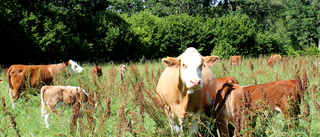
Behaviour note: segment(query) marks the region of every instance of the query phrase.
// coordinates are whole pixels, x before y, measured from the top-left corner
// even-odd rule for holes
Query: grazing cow
[[[217,89],[222,89],[223,83],[224,85],[227,81],[228,82],[235,84],[238,84],[238,82],[234,77],[228,76],[226,77],[216,79],[217,87]]]
[[[92,77],[96,76],[101,77],[103,75],[102,70],[100,66],[94,66],[91,71],[92,72],[90,72]]]
[[[63,73],[67,71],[67,66],[70,66],[69,73],[69,74],[74,73],[79,73],[84,70],[84,69],[75,62],[71,60],[70,60],[66,63],[55,64],[49,65],[11,65],[7,73],[7,77],[9,85],[9,93],[12,103],[12,108],[16,107],[15,106],[15,100],[16,100],[20,97],[21,93],[21,91],[26,90],[26,88],[39,88],[39,89],[44,85],[48,85],[52,83],[54,77]]]
[[[41,102],[42,106],[41,113],[42,115],[45,119],[46,128],[49,128],[49,121],[50,115],[47,109],[45,108],[49,108],[49,110],[55,113],[59,112],[54,108],[56,108],[58,104],[60,104],[71,105],[75,103],[79,100],[81,102],[86,103],[88,100],[88,95],[86,92],[86,91],[79,87],[69,86],[43,86],[41,89],[40,94],[41,92]]]
[[[0,85],[2,83],[2,79],[0,77]]]
[[[239,66],[241,62],[242,58],[240,55],[235,55],[236,56],[232,56],[230,59],[230,66],[234,65]]]
[[[199,119],[202,109],[202,104],[203,98],[206,98],[206,95],[211,93],[214,98],[216,90],[216,85],[214,76],[212,72],[209,67],[213,66],[215,64],[219,61],[219,57],[215,56],[207,56],[205,57],[201,56],[195,48],[189,47],[183,54],[176,58],[172,57],[164,58],[163,57],[162,62],[166,67],[166,68],[161,75],[156,88],[157,98],[161,105],[166,110],[166,114],[169,119],[171,127],[171,131],[181,136],[183,135],[183,127],[182,125],[187,116],[193,115]],[[194,136],[197,132],[198,126],[196,118],[191,121],[191,128],[190,133]],[[177,117],[179,124],[173,121]],[[212,97],[208,97],[209,99],[213,100]],[[210,103],[213,101],[207,101]]]
[[[123,79],[125,75],[126,67],[124,64],[121,64],[118,68],[119,72],[120,70],[121,79]]]
[[[287,119],[288,115],[291,117],[295,117],[296,116],[300,113],[300,109],[298,105],[300,105],[301,101],[301,83],[299,83],[295,80],[282,80],[278,81],[275,81],[262,84],[247,86],[242,87],[245,93],[245,94],[249,101],[251,108],[252,111],[262,111],[262,112],[269,108],[270,109],[274,109],[283,113],[285,119]],[[288,113],[287,111],[292,109],[293,113]]]

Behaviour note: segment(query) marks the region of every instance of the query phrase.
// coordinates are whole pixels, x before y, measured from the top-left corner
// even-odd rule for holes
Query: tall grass
[[[62,114],[52,114],[50,118],[50,129],[46,129],[44,120],[40,113],[41,111],[40,95],[36,96],[29,94],[24,98],[20,98],[17,102],[16,108],[12,110],[10,99],[8,93],[8,84],[5,76],[2,72],[1,77],[4,81],[0,84],[1,90],[0,95],[3,99],[4,104],[10,104],[2,106],[0,110],[0,136],[15,136],[19,135],[24,136],[82,136],[171,136],[171,130],[164,112],[157,104],[155,97],[156,85],[164,67],[160,61],[146,61],[143,63],[126,63],[127,69],[126,76],[122,79],[117,69],[119,64],[110,63],[108,64],[99,64],[102,68],[103,76],[99,78],[90,76],[90,70],[96,64],[82,64],[86,71],[80,74],[76,74],[69,76],[60,76],[54,80],[54,85],[68,85],[79,86],[89,93],[89,101],[87,106],[80,104],[76,104],[73,106],[60,106],[58,109]],[[232,76],[236,78],[241,86],[250,85],[285,79],[294,79],[298,69],[298,73],[303,81],[307,81],[304,86],[306,89],[304,99],[300,106],[301,110],[300,121],[299,125],[295,130],[288,127],[282,114],[276,114],[272,116],[268,114],[258,117],[255,121],[256,124],[249,129],[245,127],[239,132],[243,133],[250,130],[252,135],[261,136],[294,136],[298,135],[303,136],[319,136],[320,109],[319,74],[319,66],[316,66],[312,63],[318,59],[314,57],[303,57],[299,58],[291,57],[284,60],[270,68],[266,63],[266,57],[260,57],[258,58],[244,58],[239,67],[230,67],[229,60],[223,59],[211,68],[217,78],[228,76]],[[200,129],[202,136],[209,136],[216,133],[215,122],[213,118],[202,119]]]

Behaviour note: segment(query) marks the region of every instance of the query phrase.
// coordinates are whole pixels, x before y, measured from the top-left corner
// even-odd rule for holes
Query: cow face
[[[75,62],[73,60],[69,60],[68,64],[70,65],[70,71],[71,75],[73,73],[80,73],[85,69],[83,68]]]
[[[181,79],[188,90],[188,94],[192,94],[195,90],[201,89],[203,87],[202,74],[202,68],[206,66],[210,67],[217,63],[219,61],[219,57],[215,56],[210,56],[202,57],[200,54],[196,49],[191,47],[186,50],[182,55],[177,58],[166,58],[162,59],[163,64],[168,67],[178,67],[179,65]]]

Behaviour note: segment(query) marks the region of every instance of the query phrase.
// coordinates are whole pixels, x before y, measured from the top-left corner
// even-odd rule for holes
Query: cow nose
[[[192,85],[200,85],[201,81],[202,80],[191,80],[190,83],[191,81]]]

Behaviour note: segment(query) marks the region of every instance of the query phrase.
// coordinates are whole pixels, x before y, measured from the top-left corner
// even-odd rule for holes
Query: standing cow
[[[219,61],[219,57],[215,56],[208,56],[204,57],[200,55],[196,49],[191,47],[187,49],[183,54],[176,58],[170,57],[162,59],[162,63],[166,66],[166,68],[161,75],[156,89],[157,97],[158,100],[162,106],[166,110],[166,114],[169,119],[171,127],[171,131],[181,136],[183,135],[183,129],[182,125],[187,116],[193,115],[199,119],[202,109],[202,102],[204,97],[205,99],[208,91],[208,96],[212,93],[211,100],[208,100],[211,104],[215,96],[216,90],[216,84],[214,76],[212,72],[209,67],[213,66]],[[197,133],[198,127],[197,119],[193,119],[191,123],[191,128],[190,132],[193,136]],[[179,123],[173,122],[176,117]]]
[[[86,91],[79,87],[67,86],[43,86],[41,89],[40,94],[41,92],[41,102],[42,106],[41,113],[42,115],[45,119],[46,128],[49,128],[49,123],[50,113],[47,111],[53,111],[51,112],[57,113],[57,110],[54,108],[56,108],[58,104],[72,105],[73,104],[77,102],[75,101],[81,101],[79,102],[86,103],[88,100],[88,95],[86,92]],[[50,109],[48,110],[47,108],[46,110],[46,106]]]
[[[230,59],[230,66],[234,65],[239,66],[241,63],[242,57],[239,55],[234,55],[236,56],[232,56]]]
[[[90,72],[92,77],[98,76],[99,78],[103,75],[102,70],[103,69],[99,66],[94,66],[91,70]]]
[[[64,63],[48,65],[11,65],[9,69],[8,70],[7,75],[9,86],[9,93],[12,103],[12,108],[15,108],[15,100],[16,100],[20,97],[21,93],[21,91],[26,90],[27,87],[34,88],[41,88],[41,86],[46,85],[50,85],[53,81],[54,77],[66,72],[67,72],[67,66],[70,66],[69,73],[69,74],[74,73],[79,73],[83,71],[84,69],[75,62],[71,60],[67,61],[69,62]]]

